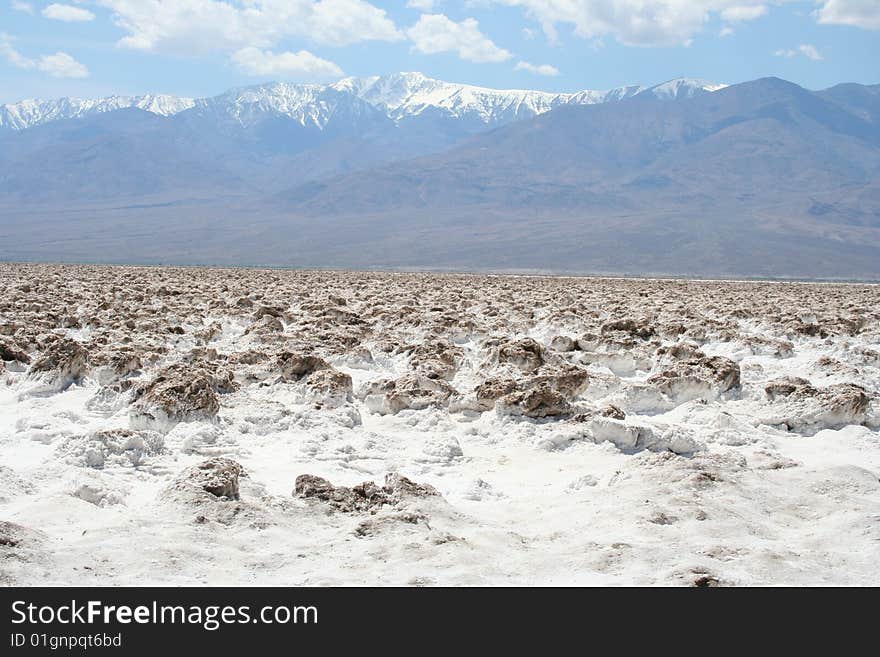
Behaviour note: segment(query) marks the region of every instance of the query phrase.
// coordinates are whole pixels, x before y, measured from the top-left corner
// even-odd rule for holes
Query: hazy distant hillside
[[[640,94],[663,100],[698,94],[724,86],[704,81],[681,79],[648,89],[633,86],[610,90],[557,94],[536,91],[496,90],[439,81],[414,72],[381,77],[347,78],[331,85],[274,83],[233,90],[213,98],[199,99],[155,96],[27,101],[0,107],[0,202],[93,201],[122,202],[168,194],[176,201],[206,194],[225,196],[250,191],[271,192],[314,179],[347,173],[384,163],[442,151],[474,135],[516,121],[532,118],[563,105],[615,102]]]
[[[638,97],[612,106],[564,107],[527,122],[519,122],[476,138],[450,152],[292,189],[279,197],[281,205],[316,213],[406,211],[430,208],[462,208],[471,204],[514,209],[566,208],[623,210],[662,206],[686,211],[734,202],[750,207],[783,202],[805,203],[810,195],[870,186],[880,171],[880,123],[872,119],[880,104],[880,95],[868,93],[838,101],[835,93],[815,94],[779,79],[762,79],[684,101],[663,103]]]
[[[647,89],[627,88],[585,96],[487,90],[403,74],[386,78],[348,79],[331,86],[273,85],[234,91],[167,115],[134,108],[50,121],[0,134],[0,257],[11,259],[98,260],[361,267],[410,267],[669,274],[880,278],[880,86],[843,84],[815,93],[774,77],[727,87],[699,81],[675,81]],[[40,241],[49,228],[54,239]]]

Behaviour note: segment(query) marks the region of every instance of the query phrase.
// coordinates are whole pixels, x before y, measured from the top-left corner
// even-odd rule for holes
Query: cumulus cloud
[[[30,14],[34,14],[34,9],[33,5],[28,2],[21,0],[11,0],[10,6],[13,10],[22,12]]]
[[[12,44],[11,39],[8,35],[0,34],[0,58],[4,59],[11,65],[17,68],[27,70],[38,70],[54,77],[65,78],[84,78],[89,76],[88,68],[66,53],[60,52],[50,55],[43,55],[35,59],[29,58],[21,54]]]
[[[823,0],[820,7],[815,13],[819,23],[828,24],[848,25],[875,30],[880,30],[880,4],[875,0]]]
[[[89,72],[86,66],[79,62],[70,55],[64,52],[58,52],[53,55],[47,55],[41,56],[37,63],[36,68],[54,77],[65,78],[84,78],[89,76]]]
[[[801,55],[815,61],[820,61],[825,59],[815,46],[808,44],[803,44],[794,49],[780,49],[774,52],[775,56],[788,57],[793,57]]]
[[[426,54],[434,54],[446,52],[456,52],[461,59],[477,63],[504,62],[513,56],[511,52],[499,47],[480,31],[478,21],[472,18],[468,18],[460,22],[453,21],[443,14],[423,14],[415,25],[408,29],[406,33],[413,43],[416,51]]]
[[[549,64],[539,65],[535,65],[525,61],[519,61],[513,69],[517,71],[526,71],[535,74],[546,76],[556,76],[560,73],[557,68]]]
[[[689,45],[695,35],[699,33],[715,15],[730,23],[754,20],[767,14],[768,5],[782,4],[793,0],[487,0],[496,4],[522,8],[529,17],[537,22],[551,41],[558,40],[558,26],[570,25],[577,36],[591,40],[611,35],[625,45],[647,47]],[[871,29],[880,29],[880,2],[876,0],[815,0],[821,7],[815,12],[819,22],[853,25]]]
[[[42,15],[47,18],[67,22],[88,22],[94,20],[95,16],[91,11],[82,8],[64,4],[55,3],[49,5],[42,10]]]
[[[768,8],[764,5],[739,5],[726,8],[721,11],[721,16],[725,21],[732,22],[738,22],[754,20],[766,14]]]
[[[434,9],[434,0],[407,0],[406,6],[409,8],[417,9],[422,11],[429,12]]]
[[[242,71],[249,75],[261,77],[269,77],[293,79],[300,81],[320,81],[339,78],[343,76],[343,70],[333,62],[321,58],[307,51],[274,53],[254,47],[247,47],[234,52],[231,59]]]
[[[123,47],[147,51],[162,50],[185,54],[201,53],[217,50],[236,50],[247,47],[270,48],[285,38],[301,37],[323,45],[340,46],[371,40],[394,41],[404,38],[385,11],[363,0],[94,0],[99,4],[112,10],[114,23],[127,34],[118,43]]]

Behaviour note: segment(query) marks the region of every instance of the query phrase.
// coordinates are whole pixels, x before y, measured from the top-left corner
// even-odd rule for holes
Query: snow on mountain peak
[[[114,96],[98,99],[63,98],[55,100],[42,100],[28,99],[17,103],[0,106],[0,128],[10,128],[14,130],[21,130],[57,120],[79,118],[99,113],[131,108],[135,108],[163,116],[171,116],[194,106],[196,101],[191,98],[157,94],[150,94],[141,96]]]
[[[436,80],[418,72],[403,72],[389,75],[358,78],[350,77],[329,85],[276,82],[235,89],[212,98],[193,99],[166,95],[116,96],[93,100],[66,98],[51,101],[27,100],[0,107],[0,128],[20,130],[56,120],[76,118],[124,108],[137,108],[162,116],[171,116],[190,109],[226,116],[247,126],[268,115],[288,117],[304,125],[324,129],[334,115],[363,117],[379,112],[397,123],[429,113],[495,126],[515,120],[530,118],[566,104],[582,105],[620,101],[641,93],[650,93],[662,100],[689,98],[699,93],[715,91],[727,86],[697,79],[679,78],[649,88],[633,85],[604,91],[588,90],[572,93],[558,93],[529,90],[502,90]]]
[[[671,99],[690,98],[700,93],[717,91],[729,85],[715,83],[701,79],[691,78],[676,78],[647,89],[646,92],[651,93],[658,98],[663,99]]]

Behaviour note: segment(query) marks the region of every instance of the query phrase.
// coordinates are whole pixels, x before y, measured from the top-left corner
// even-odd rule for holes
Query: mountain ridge
[[[150,94],[139,96],[113,96],[97,99],[62,98],[53,100],[25,100],[0,106],[0,130],[23,130],[57,120],[72,119],[120,109],[137,108],[165,117],[173,116],[189,110],[225,112],[232,116],[246,116],[256,108],[305,123],[311,122],[320,127],[327,119],[327,109],[321,102],[336,91],[339,100],[363,101],[382,111],[396,123],[436,108],[454,118],[478,118],[487,126],[538,115],[564,104],[588,104],[617,101],[645,92],[655,93],[658,97],[669,98],[682,93],[689,95],[721,88],[725,85],[689,78],[679,78],[651,87],[629,85],[604,91],[586,90],[568,93],[557,93],[531,90],[497,89],[437,80],[416,72],[360,78],[348,77],[326,85],[273,82],[234,88],[216,96],[204,98],[179,97],[165,94]]]
[[[691,91],[705,85],[662,84],[612,102],[561,105],[532,117],[516,118],[517,103],[495,107],[501,126],[469,113],[472,95],[436,92],[454,104],[423,101],[437,90],[416,85],[374,90],[388,107],[408,107],[399,121],[355,94],[323,86],[310,87],[308,94],[267,98],[256,88],[233,95],[242,102],[205,104],[165,117],[137,108],[97,113],[0,135],[0,259],[205,264],[350,268],[492,270],[705,276],[880,279],[880,85],[842,84],[815,92],[778,78],[764,78],[707,92]],[[326,112],[292,120],[289,114],[316,107]]]

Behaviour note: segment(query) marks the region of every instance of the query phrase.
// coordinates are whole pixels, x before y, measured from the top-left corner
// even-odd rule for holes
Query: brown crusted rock
[[[26,364],[30,362],[30,356],[12,340],[8,338],[0,337],[0,361],[15,361]]]
[[[227,362],[230,364],[255,365],[266,361],[270,357],[265,353],[258,350],[246,350],[248,351],[234,353],[228,356]]]
[[[17,548],[23,548],[41,541],[44,537],[42,533],[28,528],[22,525],[4,520],[0,520],[0,561],[2,561],[4,551],[11,550]],[[0,576],[0,581],[3,581],[2,576]]]
[[[562,416],[570,414],[572,408],[564,395],[547,384],[543,383],[532,387],[510,393],[496,402],[496,409],[501,415],[522,416],[536,419],[541,418]]]
[[[191,364],[178,363],[160,370],[151,381],[136,388],[134,392],[135,403],[132,407],[133,415],[160,421],[182,422],[213,419],[219,411],[219,401],[217,393],[231,391],[234,387],[230,372],[221,373],[208,367]]]
[[[564,364],[554,368],[546,366],[540,369],[538,375],[523,382],[520,387],[527,388],[545,384],[554,390],[560,393],[568,400],[572,400],[583,392],[589,384],[589,375],[586,369],[570,364]]]
[[[577,350],[584,351],[593,351],[597,349],[601,342],[601,338],[595,334],[591,333],[586,333],[577,338],[576,345]]]
[[[572,352],[577,348],[577,344],[575,340],[569,336],[557,335],[552,338],[550,342],[550,348],[559,352]]]
[[[702,352],[696,344],[691,342],[681,342],[673,345],[664,346],[657,349],[657,355],[668,360],[696,360],[706,358],[706,354]]]
[[[282,318],[284,314],[284,309],[278,306],[273,306],[261,305],[254,311],[253,316],[255,320],[259,320],[265,317]]]
[[[294,496],[315,498],[327,501],[331,499],[333,492],[336,488],[326,479],[314,475],[306,474],[302,474],[295,479]]]
[[[735,362],[725,357],[715,356],[711,357],[700,357],[676,361],[670,368],[648,377],[647,382],[656,387],[666,395],[677,396],[690,388],[712,390],[722,393],[740,386],[740,368]]]
[[[107,366],[112,373],[117,376],[122,377],[126,376],[143,368],[143,363],[141,358],[135,349],[123,347],[119,349],[100,353],[95,360],[103,361],[102,364]]]
[[[234,460],[224,457],[214,457],[184,470],[169,487],[173,491],[194,493],[198,497],[205,499],[206,495],[215,498],[230,500],[236,500],[240,499],[239,488],[239,479],[245,474],[242,466]]]
[[[867,422],[871,400],[866,390],[859,385],[846,383],[817,388],[805,380],[795,377],[786,377],[769,382],[765,388],[768,399],[776,403],[760,418],[764,423],[774,425],[783,425],[790,430],[812,433],[825,428],[837,428],[851,424],[863,424]]]
[[[518,389],[518,385],[516,381],[512,379],[502,378],[490,378],[477,386],[474,391],[477,403],[481,410],[490,410],[495,407],[496,400]]]
[[[789,340],[777,339],[761,336],[748,336],[740,340],[750,348],[753,353],[760,355],[772,355],[781,358],[787,358],[793,355],[794,346]]]
[[[616,406],[611,404],[609,404],[599,409],[597,414],[603,417],[607,417],[619,420],[625,420],[626,416],[625,412]]]
[[[281,321],[276,317],[269,315],[264,315],[253,323],[245,330],[245,334],[252,334],[263,335],[283,332],[284,327]]]
[[[765,392],[769,399],[774,400],[780,397],[787,397],[798,391],[803,395],[809,388],[810,395],[815,394],[815,390],[811,385],[809,381],[800,377],[780,377],[769,382],[765,387]]]
[[[387,473],[385,479],[385,483],[384,490],[393,496],[400,497],[408,496],[413,497],[439,496],[438,491],[430,485],[417,483],[398,473]]]
[[[604,335],[614,332],[623,332],[643,340],[647,340],[655,335],[655,330],[650,321],[645,318],[640,319],[628,318],[605,322],[601,327],[601,333]]]
[[[600,408],[590,411],[582,412],[572,416],[571,420],[577,422],[586,422],[596,417],[604,417],[619,420],[625,420],[626,416],[625,412],[613,404],[608,404]]]
[[[354,487],[335,487],[328,480],[312,475],[305,474],[298,476],[295,482],[294,495],[298,497],[316,499],[330,504],[334,509],[345,512],[366,511],[373,511],[386,504],[392,503],[385,491],[372,482],[365,482]]]
[[[294,496],[306,499],[314,499],[327,503],[335,510],[343,512],[364,512],[375,513],[384,505],[396,505],[407,498],[433,496],[439,495],[435,488],[425,484],[419,484],[397,473],[389,473],[385,478],[385,484],[381,487],[370,481],[359,484],[353,487],[334,486],[327,479],[307,474],[299,475],[295,480]]]
[[[34,362],[30,369],[30,373],[50,373],[66,381],[80,381],[88,371],[89,363],[88,353],[77,341],[67,338],[62,338],[53,342]]]
[[[247,474],[239,463],[227,457],[215,457],[183,470],[160,494],[161,500],[194,513],[193,520],[199,524],[215,522],[225,525],[245,525],[251,528],[264,528],[274,523],[271,515],[267,514],[262,503],[263,488],[249,481]],[[241,500],[241,490],[247,483],[250,500]]]
[[[870,399],[864,388],[858,385],[849,383],[830,385],[819,390],[819,394],[826,406],[831,412],[854,418],[864,418],[869,406]]]
[[[499,364],[510,364],[524,373],[531,373],[538,369],[545,361],[543,348],[538,342],[531,338],[523,338],[502,344],[497,350],[497,360]]]
[[[205,327],[205,328],[195,331],[194,336],[196,339],[203,343],[207,343],[215,339],[217,336],[222,334],[223,330],[222,324],[216,321]]]
[[[343,403],[352,399],[353,386],[351,376],[332,368],[328,368],[315,371],[308,375],[306,382],[309,388],[322,399],[335,405]]]
[[[393,414],[405,409],[420,410],[431,407],[444,406],[456,392],[450,384],[441,379],[432,379],[425,376],[413,373],[409,373],[395,380],[384,380],[371,384],[362,394],[365,404],[370,410],[383,414]]]
[[[411,348],[410,364],[416,371],[430,378],[451,379],[459,368],[463,354],[462,349],[448,341],[436,339],[426,341]]]
[[[812,398],[818,400],[830,412],[855,417],[864,416],[867,411],[870,399],[864,388],[858,385],[849,383],[842,383],[820,388],[815,388],[809,384],[796,386],[788,396],[796,400],[800,400]]]
[[[277,359],[277,364],[281,371],[282,378],[289,381],[295,381],[318,370],[331,367],[324,359],[314,355],[297,352],[282,352]]]

